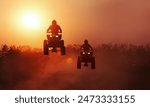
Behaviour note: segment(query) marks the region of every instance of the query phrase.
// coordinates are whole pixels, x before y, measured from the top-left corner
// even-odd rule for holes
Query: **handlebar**
[[[54,35],[58,35],[63,34],[59,32],[56,34]],[[54,33],[48,32],[46,33],[50,35]]]
[[[82,52],[93,52],[93,50],[92,49],[86,50],[85,51],[82,47],[80,50]]]

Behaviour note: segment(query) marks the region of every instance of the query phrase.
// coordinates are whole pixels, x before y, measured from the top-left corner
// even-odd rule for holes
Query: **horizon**
[[[150,43],[146,44],[137,44],[123,43],[102,43],[95,46],[92,46],[93,48],[97,50],[97,49],[107,46],[111,46],[110,49],[112,49],[112,48],[117,46],[118,49],[122,47],[126,48],[124,47],[126,47],[127,50],[134,47],[134,48],[138,48],[139,47],[145,49],[150,49]],[[30,50],[31,51],[36,51],[34,50],[38,51],[36,50],[43,52],[43,48],[41,47],[33,47],[29,45],[12,45],[4,44],[0,44],[0,51],[2,51],[3,46],[7,46],[9,51],[10,48],[13,48],[14,50],[19,49],[21,52],[22,50],[26,51]],[[83,45],[81,44],[68,44],[64,46],[69,49],[69,48],[74,47],[76,49],[81,48],[79,47]]]

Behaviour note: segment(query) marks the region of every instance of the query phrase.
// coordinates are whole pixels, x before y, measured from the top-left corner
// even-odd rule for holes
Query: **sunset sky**
[[[82,44],[84,39],[88,39],[92,45],[97,45],[103,43],[130,43],[141,44],[150,43],[150,0],[1,0],[0,3],[0,25],[1,23],[0,30],[0,44],[21,45],[28,45],[34,47],[42,47],[43,41],[46,37],[46,31],[50,24],[53,19],[56,19],[58,23],[61,27],[63,31],[63,39],[65,40],[65,44]]]

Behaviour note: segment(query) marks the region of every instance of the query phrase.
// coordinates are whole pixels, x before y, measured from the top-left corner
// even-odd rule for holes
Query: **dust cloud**
[[[8,49],[1,49],[0,60],[0,89],[23,89],[27,90],[32,89],[40,90],[39,89],[49,90],[53,89],[60,90],[58,89],[67,90],[73,90],[86,89],[84,90],[93,89],[134,89],[150,89],[150,84],[149,86],[150,77],[149,79],[150,73],[150,49],[149,45],[144,46],[140,46],[121,44],[102,44],[94,49],[94,53],[96,60],[96,69],[92,70],[89,65],[89,67],[82,66],[81,70],[76,68],[77,61],[77,57],[79,54],[78,45],[71,45],[67,46],[67,51],[65,56],[61,56],[59,52],[57,53],[51,53],[47,56],[44,56],[41,49],[27,49],[23,50],[23,48],[16,48],[16,47]]]

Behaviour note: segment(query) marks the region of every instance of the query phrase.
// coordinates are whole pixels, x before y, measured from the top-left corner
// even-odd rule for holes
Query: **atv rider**
[[[81,51],[83,48],[83,51],[88,52],[91,50],[92,52],[93,50],[92,46],[88,43],[88,40],[84,40],[84,43],[81,47]],[[84,66],[88,66],[87,61],[84,65]]]
[[[58,25],[56,20],[53,20],[52,22],[52,26],[51,24],[47,30],[47,33],[51,33],[55,35],[59,35],[60,36],[60,40],[62,35],[58,33],[62,33],[62,30],[60,26]],[[54,47],[52,51],[56,51],[56,47]],[[48,36],[47,38],[49,38]]]
[[[62,33],[62,30],[60,26],[58,25],[56,20],[53,20],[52,23],[51,27],[50,25],[48,29],[47,28],[47,33],[51,33],[57,35],[59,34],[57,33]]]
[[[88,43],[88,40],[85,40],[83,45],[81,46],[81,50],[82,49],[86,52],[90,51],[90,50],[94,51],[93,50],[92,46]]]

